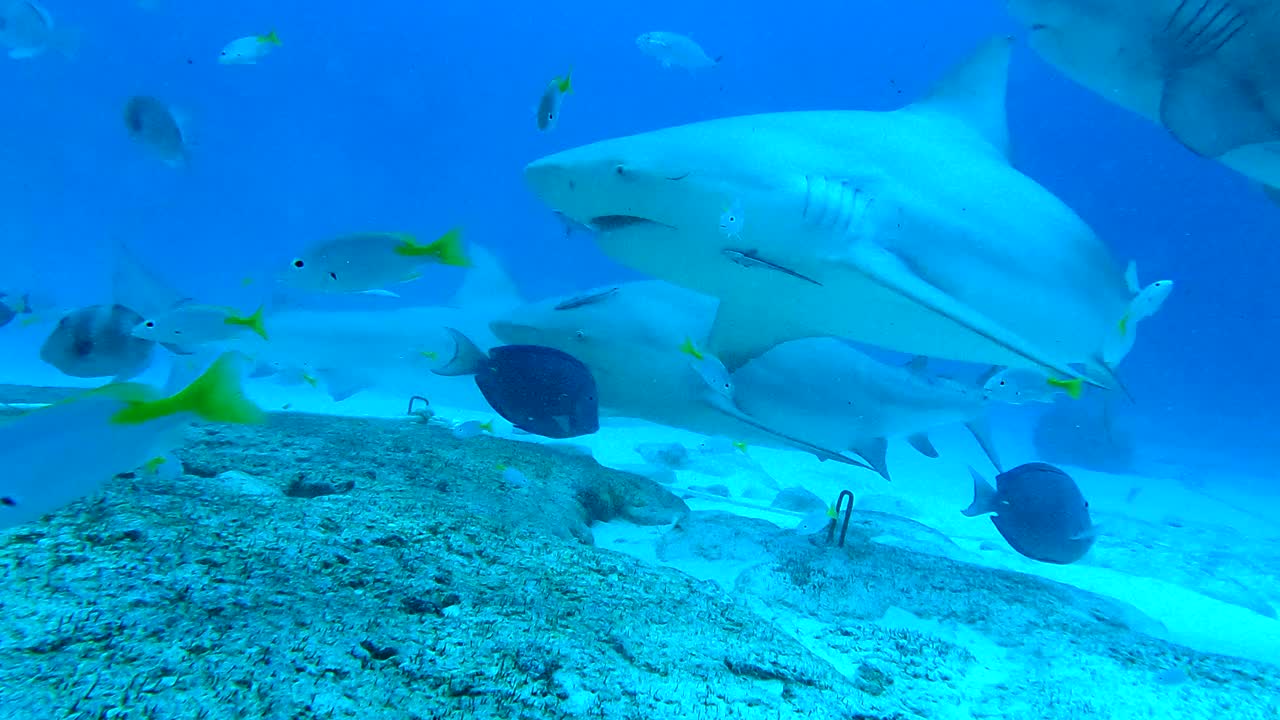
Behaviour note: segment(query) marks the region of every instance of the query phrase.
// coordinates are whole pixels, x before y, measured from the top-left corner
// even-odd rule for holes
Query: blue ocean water
[[[84,31],[77,61],[6,62],[0,70],[12,110],[3,116],[3,238],[10,267],[29,268],[71,302],[103,295],[109,239],[122,238],[194,295],[215,297],[237,291],[241,277],[272,267],[315,238],[364,229],[405,229],[427,237],[456,224],[500,254],[531,298],[635,276],[606,259],[580,236],[565,237],[559,224],[525,188],[519,171],[528,160],[585,142],[719,116],[792,109],[889,109],[911,100],[985,36],[1020,32],[996,3],[922,3],[907,11],[888,4],[794,3],[779,5],[695,4],[659,1],[625,8],[550,1],[529,12],[463,3],[385,4],[373,10],[321,4],[228,2],[203,7],[164,1],[149,10],[124,2],[54,5],[57,21]],[[1166,426],[1204,426],[1204,418],[1234,418],[1231,434],[1256,433],[1243,446],[1262,450],[1261,438],[1272,437],[1280,391],[1273,369],[1277,333],[1278,214],[1250,182],[1212,161],[1193,156],[1159,128],[1071,83],[1022,45],[1016,48],[1008,94],[1015,164],[1071,205],[1109,243],[1118,259],[1136,258],[1143,278],[1173,278],[1178,286],[1160,318],[1147,324],[1123,374],[1144,411]],[[121,129],[123,100],[139,92],[158,96],[188,116],[194,143],[191,167],[176,173],[139,150]],[[637,31],[652,26],[685,31],[726,61],[712,73],[664,72],[632,44]],[[216,54],[228,39],[276,28],[286,45],[257,67],[220,67]],[[534,128],[531,111],[546,80],[573,67],[575,86],[557,130],[543,135]],[[407,292],[424,299],[447,298],[447,289],[423,283]]]
[[[1139,340],[1119,372],[1134,401],[1113,394],[1111,406],[1149,463],[1113,475],[1083,470],[1077,478],[1113,523],[1080,574],[1016,565],[1000,554],[990,565],[1038,574],[1150,610],[1174,607],[1162,621],[1197,649],[1265,661],[1275,637],[1275,532],[1280,516],[1275,480],[1280,393],[1274,366],[1280,339],[1280,211],[1253,182],[1212,160],[1195,156],[1160,127],[1072,82],[1034,53],[1000,2],[799,2],[763,4],[653,2],[609,4],[551,1],[527,6],[458,2],[353,4],[229,1],[216,3],[48,0],[50,14],[81,37],[76,57],[0,58],[0,83],[9,111],[0,114],[1,290],[27,290],[68,309],[110,300],[114,249],[122,241],[152,270],[190,297],[249,308],[272,299],[271,280],[305,246],[349,232],[404,231],[426,241],[453,227],[496,254],[526,299],[542,299],[643,277],[607,258],[589,237],[566,228],[526,186],[522,168],[536,158],[591,142],[719,117],[788,110],[891,110],[915,100],[983,40],[1002,33],[1015,38],[1007,107],[1014,165],[1070,205],[1104,240],[1120,263],[1135,259],[1142,281],[1173,279],[1177,287],[1158,315],[1143,321]],[[127,135],[121,112],[133,95],[153,95],[171,106],[189,132],[188,165],[169,168]],[[460,269],[431,267],[419,281],[396,287],[402,301],[379,297],[323,298],[319,307],[365,309],[446,303],[465,278]],[[351,470],[351,485],[312,479],[324,495],[374,487],[387,517],[406,519],[396,530],[412,537],[432,487],[406,501],[392,480],[415,476]],[[857,486],[860,503],[907,517],[937,519],[892,493],[943,494],[944,485],[914,453],[891,490],[876,482]],[[636,48],[636,35],[657,28],[690,35],[721,63],[696,73],[664,68]],[[0,329],[0,384],[21,383],[48,328],[14,326]],[[947,496],[940,531],[970,551],[994,552],[989,523],[956,519],[963,502]],[[254,66],[221,66],[217,53],[229,40],[272,30],[284,44]],[[554,131],[538,132],[533,111],[549,79],[572,70],[573,88]],[[218,465],[217,502],[197,511],[232,516],[260,492],[251,473],[226,478]],[[507,477],[508,492],[544,492],[547,466],[508,467],[509,457],[481,453],[476,465]],[[304,456],[312,476],[366,460],[338,441]],[[1043,405],[997,411],[998,439],[1027,436]],[[1172,685],[1219,676],[1192,665],[1164,669],[1157,682]],[[826,465],[794,474],[826,490],[848,481]],[[116,523],[148,519],[118,486]],[[1228,640],[1257,639],[1246,651],[1212,643],[1216,622],[1235,631]],[[295,472],[284,453],[251,469],[265,477]],[[1135,579],[1150,576],[1180,588],[1168,602]],[[295,528],[309,527],[311,509],[282,505]],[[1188,597],[1225,606],[1201,621]],[[623,532],[596,517],[597,546]],[[294,449],[328,431],[318,425],[297,431]],[[682,498],[719,496],[717,486],[696,485]],[[970,491],[959,471],[946,479],[945,491]],[[191,472],[177,480],[190,498],[201,492]],[[853,585],[864,579],[841,565],[829,571]],[[358,543],[398,548],[394,533]],[[1032,459],[1026,445],[1008,441],[1017,460]],[[535,496],[528,505],[555,510],[555,498]],[[727,479],[736,501],[758,502]],[[902,529],[890,523],[870,534],[892,537]],[[520,525],[526,507],[502,507]],[[650,437],[638,429],[624,453]],[[553,574],[571,585],[577,569]],[[200,453],[230,452],[214,441]],[[946,575],[961,588],[982,584]],[[329,576],[308,571],[319,589]]]

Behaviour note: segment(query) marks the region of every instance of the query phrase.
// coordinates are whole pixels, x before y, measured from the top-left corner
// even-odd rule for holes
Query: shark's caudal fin
[[[1009,35],[991,38],[978,47],[965,61],[956,66],[935,85],[929,94],[906,108],[910,112],[941,113],[955,117],[974,130],[1005,158],[1009,158],[1009,138],[1006,109],[1006,95],[1008,68],[1013,40]]]
[[[832,460],[840,463],[868,469],[875,470],[864,463],[832,450],[818,446],[778,431],[762,423],[744,412],[730,399],[713,392],[706,392],[705,399],[707,405],[737,420],[776,437],[790,445],[814,455],[821,461]]]
[[[506,311],[525,304],[513,279],[508,275],[496,255],[488,249],[472,243],[468,249],[471,265],[467,271],[462,284],[456,292],[450,302],[451,306],[462,309],[480,309],[498,312]]]

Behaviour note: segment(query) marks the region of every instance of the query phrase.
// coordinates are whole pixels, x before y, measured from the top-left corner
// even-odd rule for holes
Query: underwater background
[[[1057,586],[1027,590],[1003,574],[999,583],[965,575],[967,564],[913,565],[903,576],[927,584],[932,573],[946,573],[944,598],[931,598],[909,608],[916,615],[966,621],[982,614],[978,626],[988,630],[1009,617],[973,608],[994,603],[986,596],[1045,593],[1046,617],[1019,614],[995,645],[1012,646],[1011,635],[1063,628],[1063,633],[1080,632],[1084,671],[1063,676],[1049,660],[1029,671],[1024,683],[1040,704],[1016,705],[1016,676],[1002,684],[996,711],[969,695],[954,715],[935,709],[960,701],[922,689],[937,677],[899,677],[899,694],[906,699],[909,687],[919,702],[873,693],[874,714],[856,715],[849,705],[823,715],[824,691],[843,686],[796,655],[787,661],[741,660],[727,663],[732,675],[764,678],[818,697],[798,704],[814,717],[897,718],[914,707],[916,717],[1093,718],[1154,717],[1155,700],[1129,698],[1111,705],[1105,693],[1124,690],[1110,685],[1088,700],[1088,685],[1107,673],[1105,662],[1123,663],[1130,656],[1154,689],[1150,695],[1177,708],[1178,694],[1184,692],[1186,718],[1228,696],[1257,701],[1246,708],[1224,699],[1223,718],[1276,718],[1274,658],[1264,641],[1280,637],[1274,608],[1278,606],[1280,489],[1274,468],[1280,457],[1280,386],[1274,364],[1280,347],[1280,245],[1280,212],[1255,183],[1212,160],[1195,156],[1157,125],[1111,103],[1069,80],[1025,46],[1023,29],[1007,16],[1001,2],[882,2],[694,3],[665,0],[612,4],[549,1],[530,5],[455,2],[347,4],[285,0],[269,3],[229,0],[217,3],[49,0],[47,7],[62,24],[80,31],[79,49],[73,60],[52,55],[21,61],[0,58],[0,76],[8,111],[0,114],[0,247],[4,252],[0,288],[27,288],[67,309],[107,301],[112,295],[110,266],[117,243],[124,242],[146,266],[192,297],[249,308],[270,300],[270,277],[305,245],[349,232],[406,231],[428,240],[453,227],[461,227],[467,240],[492,250],[526,299],[535,300],[644,277],[610,260],[583,233],[569,231],[529,189],[522,175],[525,164],[539,157],[595,141],[713,118],[788,110],[891,110],[921,97],[941,75],[994,33],[1016,36],[1007,94],[1013,165],[1059,197],[1095,230],[1121,264],[1135,258],[1144,282],[1168,277],[1177,286],[1159,314],[1143,323],[1141,336],[1120,372],[1135,401],[1114,397],[1107,403],[1144,460],[1154,461],[1196,492],[1168,495],[1148,519],[1159,529],[1136,531],[1122,543],[1102,544],[1109,570],[1138,573],[1145,564],[1177,569],[1150,572],[1248,610],[1267,632],[1246,653],[1214,646],[1204,652],[1223,652],[1221,668],[1192,651],[1157,649],[1142,634],[1150,629],[1108,604],[1058,594]],[[198,518],[208,523],[261,523],[250,532],[253,551],[208,550],[222,540],[205,536],[206,547],[184,558],[229,555],[279,565],[276,585],[284,587],[291,572],[324,573],[346,561],[316,559],[329,552],[357,556],[348,545],[336,551],[325,533],[342,534],[329,524],[365,527],[356,545],[386,553],[403,567],[382,556],[344,571],[355,577],[359,568],[396,589],[389,604],[433,603],[431,616],[459,603],[440,599],[460,592],[465,604],[496,587],[524,599],[499,576],[464,589],[439,580],[431,592],[398,587],[415,543],[422,541],[423,553],[460,577],[477,572],[478,558],[520,555],[501,538],[511,528],[530,523],[531,508],[548,499],[479,492],[462,500],[435,486],[408,496],[395,495],[394,480],[412,477],[404,437],[391,438],[367,471],[358,446],[343,447],[343,438],[376,431],[319,425],[299,430],[291,425],[279,431],[290,452],[273,459],[254,449],[249,464],[227,456],[226,445],[237,442],[256,448],[280,438],[201,431],[196,454],[207,467],[197,478],[227,480],[229,489],[209,493],[213,509],[201,509],[199,484],[188,470],[181,482],[188,505],[149,511],[137,504],[140,498],[160,496],[149,482],[135,479],[110,491],[108,525],[120,533],[152,523],[163,542],[186,537],[174,518]],[[892,585],[890,568],[909,561],[896,550],[866,561],[885,571],[872,582],[828,560],[817,561],[830,584],[801,584],[809,594],[799,601],[782,590],[783,579],[741,576],[737,581],[750,613],[719,596],[707,601],[696,588],[665,596],[653,590],[652,597],[678,598],[689,614],[677,623],[708,622],[707,637],[720,633],[721,641],[683,638],[693,655],[750,627],[765,607],[804,608],[808,622],[855,625],[885,610],[879,606],[847,615],[826,605],[829,587],[869,582],[884,596],[915,591]],[[339,484],[347,474],[380,491],[386,517],[349,512],[340,519],[282,504],[279,517],[288,517],[299,564],[289,565],[271,551],[270,514],[256,514],[252,506],[269,493],[256,480],[226,479],[225,473],[242,471],[250,476],[281,478],[305,472]],[[471,451],[441,430],[427,460],[456,487],[500,464],[521,462],[536,485],[555,476],[566,484],[545,491],[559,499],[580,493],[584,482],[566,480],[553,452],[530,459],[515,451]],[[133,95],[154,95],[172,106],[190,130],[190,156],[186,167],[170,168],[139,147],[123,129],[123,103]],[[650,585],[634,586],[625,601],[579,611],[592,620],[573,632],[550,640],[540,620],[512,634],[528,633],[541,648],[578,643],[596,650],[640,657],[646,653],[608,634],[613,628],[662,622],[662,615],[626,614],[643,604]],[[690,557],[705,565],[747,563],[754,552],[777,561],[776,574],[797,580],[797,556],[808,549],[765,543],[732,545],[747,530],[707,529],[703,547],[695,540],[672,541],[657,553],[669,568]],[[100,383],[62,377],[40,361],[37,349],[50,327],[13,325],[0,331],[0,384],[95,385]],[[693,73],[663,67],[636,49],[637,34],[660,28],[690,35],[713,56],[722,56],[719,66]],[[529,571],[540,585],[554,585],[595,561],[609,565],[592,576],[592,594],[624,593],[612,579],[642,572],[629,565],[577,556],[550,541],[538,550],[562,564]],[[368,717],[441,717],[448,706],[464,717],[518,717],[493,707],[533,707],[528,698],[490,707],[491,691],[453,694],[453,679],[434,679],[450,690],[445,696],[481,698],[469,706],[449,700],[419,714],[396,714],[412,704],[401,690],[388,691],[386,713]],[[1198,529],[1194,544],[1168,528],[1182,528],[1202,493],[1227,500],[1226,527],[1233,511],[1247,515],[1250,522],[1234,531]],[[396,288],[405,305],[446,303],[465,278],[459,269],[432,267],[422,280]],[[231,39],[275,29],[284,44],[254,66],[223,66],[217,62],[218,51]],[[258,706],[237,689],[235,703],[216,692],[188,695],[211,703],[209,717],[281,717],[296,697]],[[574,91],[566,97],[558,126],[552,132],[538,132],[533,112],[549,79],[572,70]],[[24,607],[17,584],[40,575],[29,568],[58,554],[43,546],[28,564],[26,541],[18,539],[3,549],[10,570],[7,607]],[[364,635],[338,630],[341,660],[314,660],[321,668],[352,661],[346,646],[354,642],[375,660],[355,654],[361,670],[371,672],[380,660],[378,642],[405,645],[413,642]],[[646,717],[757,717],[744,708],[770,704],[745,691],[731,702],[667,714],[647,704]],[[1031,434],[1045,406],[1008,407],[995,411],[997,427],[1018,437]],[[115,537],[82,518],[48,534],[67,553],[80,552],[87,536]],[[651,528],[667,520],[624,512],[580,519],[577,506],[565,512],[568,535],[582,540],[580,525],[622,518]],[[143,567],[148,553],[123,550],[103,540],[101,558],[85,550],[100,567]],[[314,307],[374,310],[392,306],[388,297],[343,296],[314,299]],[[546,716],[589,717],[585,707],[571,704],[552,687],[538,696]],[[422,506],[445,517],[430,533],[407,522],[370,530],[388,517],[405,518]],[[502,622],[503,611],[493,610],[494,618],[471,619],[466,633],[442,625],[432,643],[480,636],[487,622]],[[361,703],[333,701],[293,717],[363,717]],[[853,530],[859,541],[907,533],[878,515]],[[348,601],[356,580],[317,581],[308,592],[336,593]],[[888,682],[854,662],[857,692]],[[891,637],[866,635],[839,652],[859,652],[891,642]],[[579,678],[579,689],[609,686],[617,678],[605,672]],[[450,513],[474,512],[476,507],[501,506],[473,526]],[[347,668],[330,674],[353,688],[366,676]],[[135,717],[193,717],[135,706]],[[276,609],[295,600],[283,595],[255,598]],[[1067,627],[1091,614],[1105,629]],[[461,657],[493,650],[482,644],[452,651]],[[1126,478],[1109,497],[1116,505],[1133,483]],[[254,678],[255,685],[284,687],[274,674]],[[167,368],[158,362],[145,377],[160,382]],[[663,571],[644,576],[654,587],[670,579]],[[704,555],[705,546],[723,543],[735,550]],[[979,587],[984,596],[961,601],[966,586]],[[953,479],[968,502],[968,479],[958,474]],[[649,657],[663,678],[674,665]],[[554,673],[521,666],[522,678]],[[727,661],[709,650],[707,664],[718,668]],[[1071,575],[1046,572],[1052,580],[1072,585]],[[1019,445],[1013,456],[1027,460],[1036,453]],[[755,639],[763,647],[790,641],[769,637]],[[283,468],[291,452],[304,469]],[[723,580],[716,572],[690,573],[700,579]],[[1229,624],[1234,615],[1222,615],[1205,625]],[[825,466],[824,488],[839,486]],[[882,498],[878,509],[890,514],[897,506]],[[470,543],[455,539],[471,532],[485,536]],[[554,592],[573,599],[573,587],[557,587]],[[859,485],[857,495],[891,493],[878,486],[869,494]],[[614,536],[597,528],[598,545]],[[655,438],[638,430],[633,444]],[[336,438],[336,445],[315,444],[318,437]],[[0,711],[0,718],[38,718]],[[1081,582],[1076,586],[1101,593],[1098,585]],[[908,623],[913,632],[930,632],[929,627]],[[724,616],[716,629],[706,615]],[[1050,715],[1051,695],[1062,713]],[[377,606],[357,608],[375,618]],[[552,535],[561,539],[567,532],[557,525]],[[1111,526],[1131,530],[1123,518]],[[151,569],[156,573],[178,572],[171,567]],[[427,573],[425,560],[411,571]],[[538,612],[554,615],[555,611],[538,604]],[[1234,665],[1238,658],[1249,658],[1249,666]],[[931,658],[949,653],[933,647]],[[274,496],[261,507],[276,508]],[[1037,649],[1026,657],[1044,660]],[[1191,668],[1177,676],[1170,668]],[[629,536],[618,544],[641,542]],[[1021,566],[997,565],[1031,573]],[[882,669],[895,661],[880,659]]]

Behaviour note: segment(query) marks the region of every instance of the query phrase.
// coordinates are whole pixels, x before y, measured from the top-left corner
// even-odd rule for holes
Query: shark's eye
[[[615,173],[620,176],[626,176],[626,170],[625,165],[619,164],[615,166]]]
[[[148,328],[154,328],[156,324],[152,321],[146,321],[145,326]]]
[[[583,330],[577,330],[575,335],[578,340],[586,340],[586,334]]]
[[[330,271],[329,276],[331,279],[336,281],[338,279],[336,274],[335,272],[331,272]]]

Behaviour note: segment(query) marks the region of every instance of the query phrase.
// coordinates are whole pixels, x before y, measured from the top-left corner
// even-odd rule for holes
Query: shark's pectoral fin
[[[793,319],[779,316],[764,306],[729,300],[721,300],[707,343],[709,352],[717,356],[729,371],[733,372],[752,359],[763,354],[778,344],[815,335],[794,323]]]
[[[852,243],[847,254],[839,259],[880,285],[951,320],[993,343],[1043,369],[1067,377],[1074,377],[1078,374],[1064,364],[1050,359],[1039,352],[1027,341],[1016,333],[950,295],[918,275],[898,256],[875,242],[859,240]],[[1090,378],[1085,379],[1092,384],[1101,384]]]
[[[1267,92],[1271,88],[1258,86],[1252,77],[1247,83],[1241,81],[1236,72],[1226,68],[1220,62],[1210,59],[1177,71],[1166,80],[1160,107],[1160,121],[1178,141],[1199,155],[1216,158],[1243,146],[1280,141],[1280,107],[1269,107]]]
[[[705,401],[708,405],[730,417],[776,437],[790,445],[814,455],[820,460],[831,460],[845,464],[868,469],[875,469],[862,462],[826,448],[821,447],[778,431],[757,420],[743,411],[729,398],[714,392],[708,392],[703,395]]]
[[[939,454],[936,448],[932,443],[927,434],[923,433],[917,433],[907,437],[907,442],[916,450],[927,457],[932,458],[938,458]]]
[[[318,372],[324,382],[326,389],[332,400],[339,402],[347,399],[360,392],[373,386],[374,382],[357,372],[340,369],[325,369]]]

